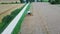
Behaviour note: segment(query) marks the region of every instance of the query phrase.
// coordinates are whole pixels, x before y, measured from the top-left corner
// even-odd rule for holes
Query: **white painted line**
[[[1,34],[11,34],[16,25],[23,14],[29,4],[29,2],[21,11],[11,22]]]

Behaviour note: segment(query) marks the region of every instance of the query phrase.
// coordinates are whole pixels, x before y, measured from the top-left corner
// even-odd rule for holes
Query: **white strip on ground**
[[[11,22],[1,34],[11,34],[16,25],[23,14],[29,4],[29,2],[21,11]]]

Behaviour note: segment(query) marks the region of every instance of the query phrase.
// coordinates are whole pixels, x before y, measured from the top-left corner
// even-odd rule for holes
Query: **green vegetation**
[[[22,3],[24,3],[24,1],[22,0],[19,1]]]
[[[2,20],[2,23],[0,25],[0,33],[3,31],[12,19],[12,16],[10,15],[5,16]]]
[[[48,2],[48,1],[52,4],[60,4],[60,0],[37,0],[37,2]],[[26,0],[26,2],[26,3],[31,2],[35,2],[35,0]],[[22,4],[23,3],[25,2],[24,0],[20,0]]]
[[[9,24],[15,17],[23,8],[25,5],[20,8],[15,10],[11,13],[11,14],[6,16],[2,19],[2,23],[0,23],[0,34]]]
[[[31,2],[35,2],[35,0],[29,0],[23,1],[25,0],[20,0],[21,2],[22,3],[27,2],[25,3]],[[48,2],[50,0],[37,0],[37,2]]]
[[[60,4],[60,0],[54,0],[56,1],[52,0],[50,0],[48,1],[52,4]]]
[[[34,0],[29,0],[23,1],[25,0],[20,0],[21,4],[22,3],[34,2]]]
[[[5,16],[2,20],[2,23],[6,23],[5,24],[11,21],[12,20],[12,16],[10,15]]]
[[[48,2],[50,0],[41,0],[44,2]]]
[[[26,4],[24,6],[18,9],[14,10],[11,14],[6,16],[2,19],[2,23],[0,23],[0,33],[1,34],[1,32],[5,31],[4,30],[15,17],[23,8]],[[26,9],[20,20],[18,22],[16,26],[12,32],[12,34],[17,34],[20,30],[21,24],[23,20],[26,15],[28,10],[29,10],[30,6],[30,4]]]
[[[22,24],[22,22],[25,17],[27,13],[28,10],[29,12],[30,6],[29,4],[22,16],[21,19],[20,19],[15,27],[15,28],[12,32],[12,34],[18,34],[18,33],[20,30],[20,28]]]

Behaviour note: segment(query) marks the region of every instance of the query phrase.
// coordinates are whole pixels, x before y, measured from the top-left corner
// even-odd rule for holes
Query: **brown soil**
[[[23,6],[25,4],[17,4],[15,5],[13,4],[12,8],[11,5],[7,8],[7,6],[4,7],[6,8],[1,7],[0,9],[3,8],[0,13],[0,23],[2,19],[2,18],[7,15],[11,14],[12,11]]]

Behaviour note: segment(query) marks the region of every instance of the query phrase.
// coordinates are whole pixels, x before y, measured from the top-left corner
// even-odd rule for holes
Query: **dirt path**
[[[26,17],[22,25],[21,32],[21,34],[46,34],[47,32],[46,28],[44,27],[46,27],[45,24],[47,23],[43,23],[46,21],[42,19],[44,19],[40,11],[40,7],[39,3],[33,3],[31,9],[33,16],[26,16]],[[39,12],[40,12],[40,13],[39,14]],[[42,30],[42,28],[43,28],[43,29]],[[46,31],[46,32],[45,33],[45,31]]]
[[[59,28],[60,24],[60,6],[59,8],[60,5],[52,5],[46,2],[41,2],[43,3],[37,2],[39,3],[32,3],[31,11],[32,11],[33,16],[26,16],[26,18],[25,18],[21,28],[21,34],[60,34],[60,26]]]

